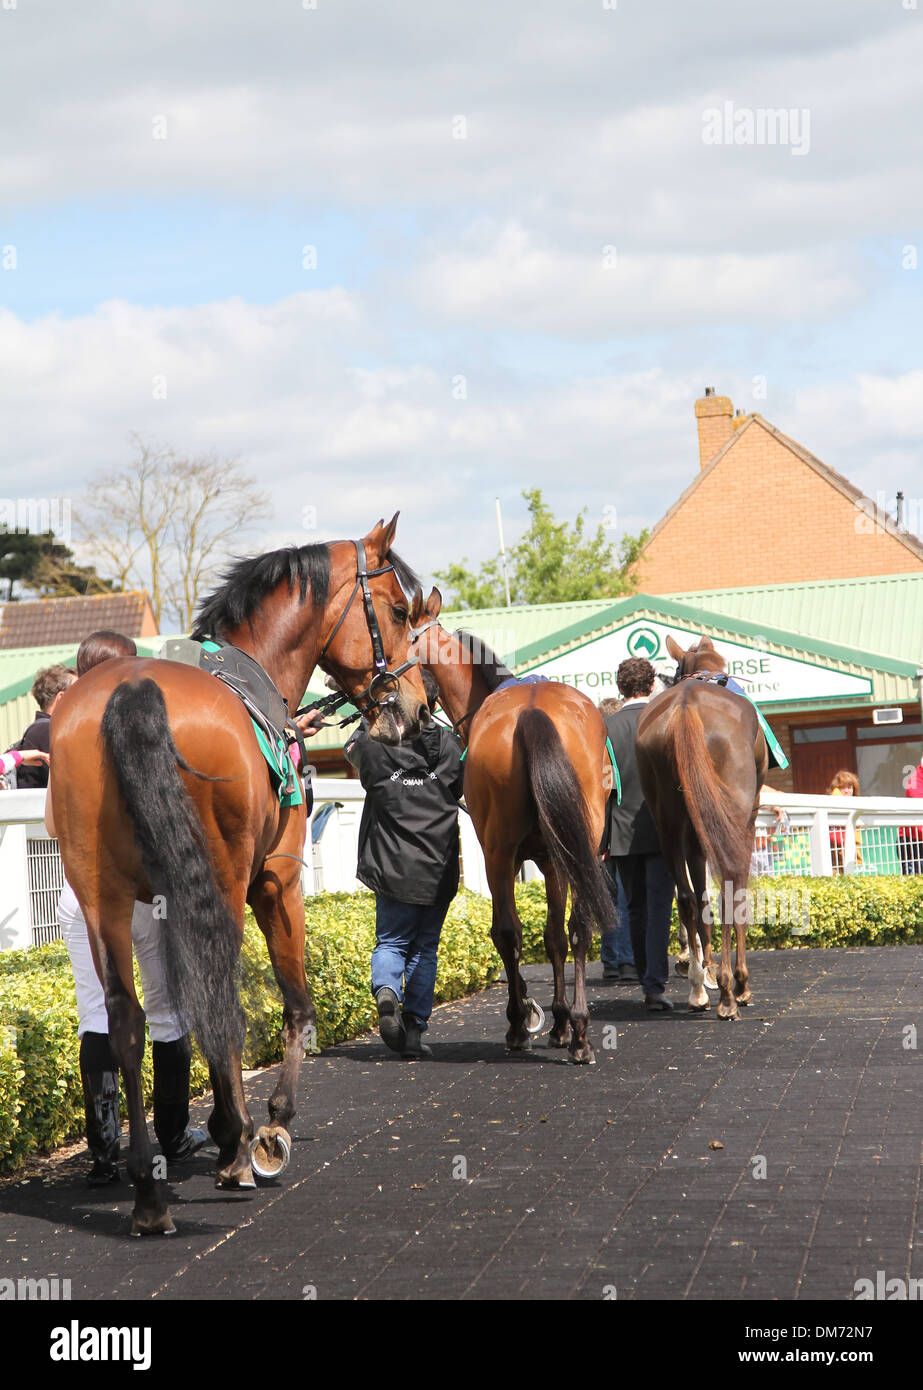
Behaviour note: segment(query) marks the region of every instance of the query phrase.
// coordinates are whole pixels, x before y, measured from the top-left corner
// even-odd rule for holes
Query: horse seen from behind
[[[484,856],[493,905],[492,938],[505,966],[509,992],[507,1046],[512,1051],[527,1050],[544,1020],[521,975],[522,929],[514,894],[516,874],[526,860],[534,861],[545,876],[547,914],[544,941],[554,974],[552,1046],[568,1049],[573,1062],[586,1064],[596,1061],[589,1037],[584,968],[595,922],[608,929],[614,913],[598,856],[612,776],[603,719],[593,702],[572,687],[546,680],[520,682],[471,634],[449,634],[438,622],[442,596],[434,588],[420,618],[414,616],[414,648],[420,661],[436,679],[443,707],[467,745],[464,795]],[[572,897],[568,928],[575,964],[573,1005],[567,1003],[564,974],[568,943],[564,920],[569,889]]]
[[[726,662],[706,636],[685,651],[668,635],[667,648],[677,663],[673,686],[650,700],[640,717],[637,733],[637,755],[642,789],[657,826],[663,855],[675,880],[680,921],[689,941],[690,1010],[703,1012],[709,1005],[704,976],[711,964],[712,913],[708,898],[707,863],[718,877],[720,886],[721,962],[716,974],[720,995],[716,1014],[723,1019],[739,1018],[738,1007],[752,1002],[746,962],[746,931],[751,917],[747,888],[760,790],[768,765],[768,747],[753,703],[714,680],[726,676]],[[736,933],[736,958],[731,995],[731,929]]]
[[[162,659],[125,658],[104,662],[76,681],[56,710],[51,737],[50,800],[67,878],[80,902],[106,1000],[111,1044],[124,1078],[130,1125],[129,1173],[136,1190],[131,1234],[170,1233],[175,1229],[155,1175],[140,1086],[146,1021],[133,984],[131,922],[134,900],[158,904],[166,981],[175,1011],[196,1035],[208,1061],[215,1100],[208,1128],[218,1148],[217,1186],[253,1188],[252,1156],[260,1149],[266,1166],[280,1170],[287,1158],[298,1071],[315,1018],[304,969],[305,912],[299,877],[307,824],[305,799],[282,805],[246,708],[229,686],[205,669]],[[380,523],[363,539],[283,549],[235,563],[219,588],[199,606],[194,636],[241,651],[258,663],[294,715],[316,663],[333,674],[367,716],[372,736],[391,743],[414,735],[429,717],[419,671],[408,660],[410,602],[404,589],[417,581],[390,549],[398,518]],[[244,1024],[234,978],[248,902],[264,935],[283,1000],[284,1061],[269,1106],[270,1123],[255,1140],[240,1078]]]

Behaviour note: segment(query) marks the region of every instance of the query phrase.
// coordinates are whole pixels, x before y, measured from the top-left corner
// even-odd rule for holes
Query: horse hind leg
[[[493,908],[491,937],[506,969],[509,995],[507,1010],[508,1027],[505,1046],[512,1051],[528,1051],[531,1046],[531,1037],[526,1026],[531,1012],[526,1002],[527,992],[519,970],[522,948],[522,926],[516,910],[514,890],[514,862],[512,854],[493,851],[485,856],[488,882],[491,889]]]
[[[736,957],[734,973],[735,982],[734,993],[738,1006],[748,1006],[752,1001],[752,993],[749,987],[749,973],[746,963],[746,936],[751,917],[751,902],[748,887],[748,868],[735,878],[735,931]]]
[[[547,908],[547,915],[544,936],[546,952],[552,964],[554,979],[554,992],[552,1011],[555,1021],[548,1038],[548,1046],[564,1048],[570,1045],[572,1037],[571,1012],[567,1002],[565,984],[565,965],[567,950],[565,927],[566,886],[562,885],[549,862],[545,860],[538,864],[545,876]]]
[[[92,941],[95,934],[102,971],[111,1047],[124,1081],[130,1129],[130,1144],[127,1162],[128,1173],[135,1188],[131,1235],[174,1234],[175,1227],[156,1178],[153,1151],[147,1127],[142,1091],[141,1072],[145,1042],[145,1015],[134,990],[132,964],[131,931],[132,899],[121,904],[117,915],[106,913],[108,944],[100,940],[98,925],[88,917],[88,929]],[[117,934],[113,929],[112,923],[117,920],[121,926]]]
[[[588,1037],[589,1017],[585,986],[585,966],[591,940],[593,924],[591,915],[579,897],[575,897],[569,922],[569,929],[575,964],[574,1002],[571,1012],[573,1035],[569,1051],[571,1060],[578,1064],[595,1064],[595,1053]]]

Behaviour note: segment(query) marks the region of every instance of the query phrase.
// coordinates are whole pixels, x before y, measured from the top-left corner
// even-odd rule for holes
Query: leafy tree
[[[170,618],[184,631],[190,629],[198,599],[215,578],[217,568],[227,560],[229,544],[253,521],[271,514],[262,493],[234,460],[223,460],[213,453],[186,459],[167,449],[154,447],[135,435],[131,437],[138,456],[128,468],[103,473],[93,481],[80,511],[86,547],[118,577],[119,587],[146,588],[158,627]]]
[[[638,590],[637,566],[650,532],[645,529],[638,536],[624,535],[616,554],[601,524],[594,535],[587,534],[584,508],[573,525],[558,521],[543,499],[541,489],[535,488],[523,491],[531,522],[520,541],[507,553],[511,603],[523,605],[600,598],[615,598]],[[435,578],[448,591],[447,605],[474,609],[504,606],[506,601],[500,555],[483,563],[476,573],[468,569],[464,559],[435,574]]]
[[[41,533],[24,530],[11,530],[3,525],[0,529],[0,577],[9,581],[7,599],[12,601],[14,584],[19,582],[20,590],[41,597],[67,597],[111,591],[113,582],[100,578],[93,566],[79,566],[70,548],[55,539],[51,531]]]

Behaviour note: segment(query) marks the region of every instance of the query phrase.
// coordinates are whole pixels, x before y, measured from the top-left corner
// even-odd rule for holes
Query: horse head
[[[700,671],[714,671],[726,669],[726,661],[713,645],[710,639],[703,635],[697,643],[684,650],[671,636],[667,635],[666,640],[667,650],[677,663],[673,681],[674,685]]]

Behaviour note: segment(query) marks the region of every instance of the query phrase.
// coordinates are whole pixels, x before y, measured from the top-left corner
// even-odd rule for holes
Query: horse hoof
[[[256,1185],[249,1157],[244,1157],[237,1155],[232,1162],[218,1167],[215,1178],[215,1188],[232,1189],[254,1189]]]
[[[534,999],[527,998],[523,1001],[529,1010],[525,1024],[527,1034],[534,1035],[540,1033],[545,1026],[545,1014],[541,1007]]]
[[[707,1000],[704,1004],[694,1004],[690,1003],[688,1006],[688,1011],[697,1014],[704,1013],[709,1009],[710,1005]]]
[[[250,1158],[253,1170],[257,1177],[266,1180],[278,1177],[288,1165],[291,1153],[291,1136],[283,1127],[263,1126],[258,1131],[256,1136],[250,1143]]]
[[[748,990],[745,995],[741,995],[736,997],[737,1004],[744,1007],[749,1006],[752,1001],[752,995]]]
[[[720,1007],[720,1005],[716,1016],[723,1021],[739,1021],[739,1014],[736,1009],[732,1011],[722,1012]]]
[[[548,1037],[548,1046],[558,1048],[566,1048],[570,1046],[571,1040],[571,1034],[569,1029],[566,1035],[559,1035],[552,1031]]]
[[[531,1037],[527,1035],[524,1039],[512,1039],[508,1036],[506,1040],[506,1050],[512,1053],[531,1052]]]
[[[675,961],[674,968],[675,973],[683,977],[688,977],[689,967],[689,960],[680,958]]]
[[[570,1053],[570,1061],[577,1065],[592,1065],[596,1064],[596,1057],[593,1049],[589,1044],[585,1044],[581,1049]]]
[[[130,1233],[132,1237],[160,1234],[165,1235],[172,1235],[177,1232],[168,1209],[163,1212],[153,1216],[140,1215],[133,1212],[132,1224]]]

